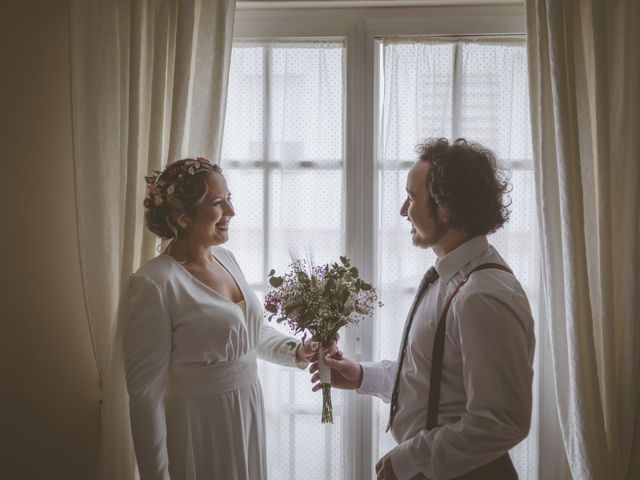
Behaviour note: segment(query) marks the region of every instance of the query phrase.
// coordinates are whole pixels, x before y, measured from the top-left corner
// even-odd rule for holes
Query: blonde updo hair
[[[207,192],[206,178],[214,172],[222,175],[222,170],[217,164],[212,164],[206,159],[201,157],[180,160],[168,165],[162,172],[156,171],[154,175],[145,177],[147,184],[147,194],[144,201],[145,213],[145,226],[153,233],[163,239],[177,239],[181,230],[172,215],[172,210],[178,208],[189,214],[205,196]]]

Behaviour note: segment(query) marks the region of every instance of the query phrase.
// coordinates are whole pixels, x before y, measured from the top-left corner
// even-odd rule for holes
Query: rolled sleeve
[[[412,451],[411,450],[411,440],[408,440],[401,443],[390,452],[392,467],[397,480],[410,480],[421,474],[421,472],[414,460]]]

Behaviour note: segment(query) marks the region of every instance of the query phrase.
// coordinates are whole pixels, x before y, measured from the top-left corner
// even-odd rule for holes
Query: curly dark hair
[[[171,214],[174,208],[178,207],[188,213],[192,211],[199,202],[203,199],[207,192],[206,178],[214,172],[222,175],[222,169],[216,164],[206,163],[206,168],[200,168],[192,174],[182,176],[183,165],[188,162],[194,162],[194,159],[188,158],[173,162],[162,171],[157,178],[159,183],[168,182],[173,184],[178,175],[185,179],[177,183],[170,194],[166,189],[159,189],[159,194],[161,201],[159,205],[155,205],[149,198],[145,198],[145,225],[151,232],[163,239],[176,239],[180,233],[180,228]]]
[[[451,143],[445,138],[427,139],[416,147],[420,160],[430,162],[430,167],[427,179],[427,186],[431,195],[431,207],[434,214],[439,204],[448,211],[448,225],[459,228],[472,236],[493,233],[502,227],[509,220],[511,200],[507,194],[512,190],[508,180],[508,173],[500,167],[494,153],[483,145],[459,138]]]

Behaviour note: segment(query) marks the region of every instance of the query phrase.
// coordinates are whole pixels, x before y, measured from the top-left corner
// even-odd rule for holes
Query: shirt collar
[[[448,283],[454,275],[458,272],[473,259],[478,256],[489,248],[488,238],[484,235],[479,235],[467,241],[459,246],[455,249],[444,256],[436,260],[435,266],[438,273],[443,280]]]

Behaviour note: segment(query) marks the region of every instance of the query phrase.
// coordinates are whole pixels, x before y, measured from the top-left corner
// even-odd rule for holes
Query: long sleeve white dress
[[[123,345],[126,379],[130,400],[131,428],[141,480],[208,480],[215,479],[266,480],[265,428],[262,393],[257,374],[257,357],[283,365],[295,366],[295,349],[300,342],[280,333],[265,323],[261,304],[251,289],[232,254],[222,247],[214,247],[213,254],[235,279],[243,294],[244,302],[234,304],[195,278],[171,256],[161,255],[144,264],[130,279],[127,294],[123,297],[124,316]]]

